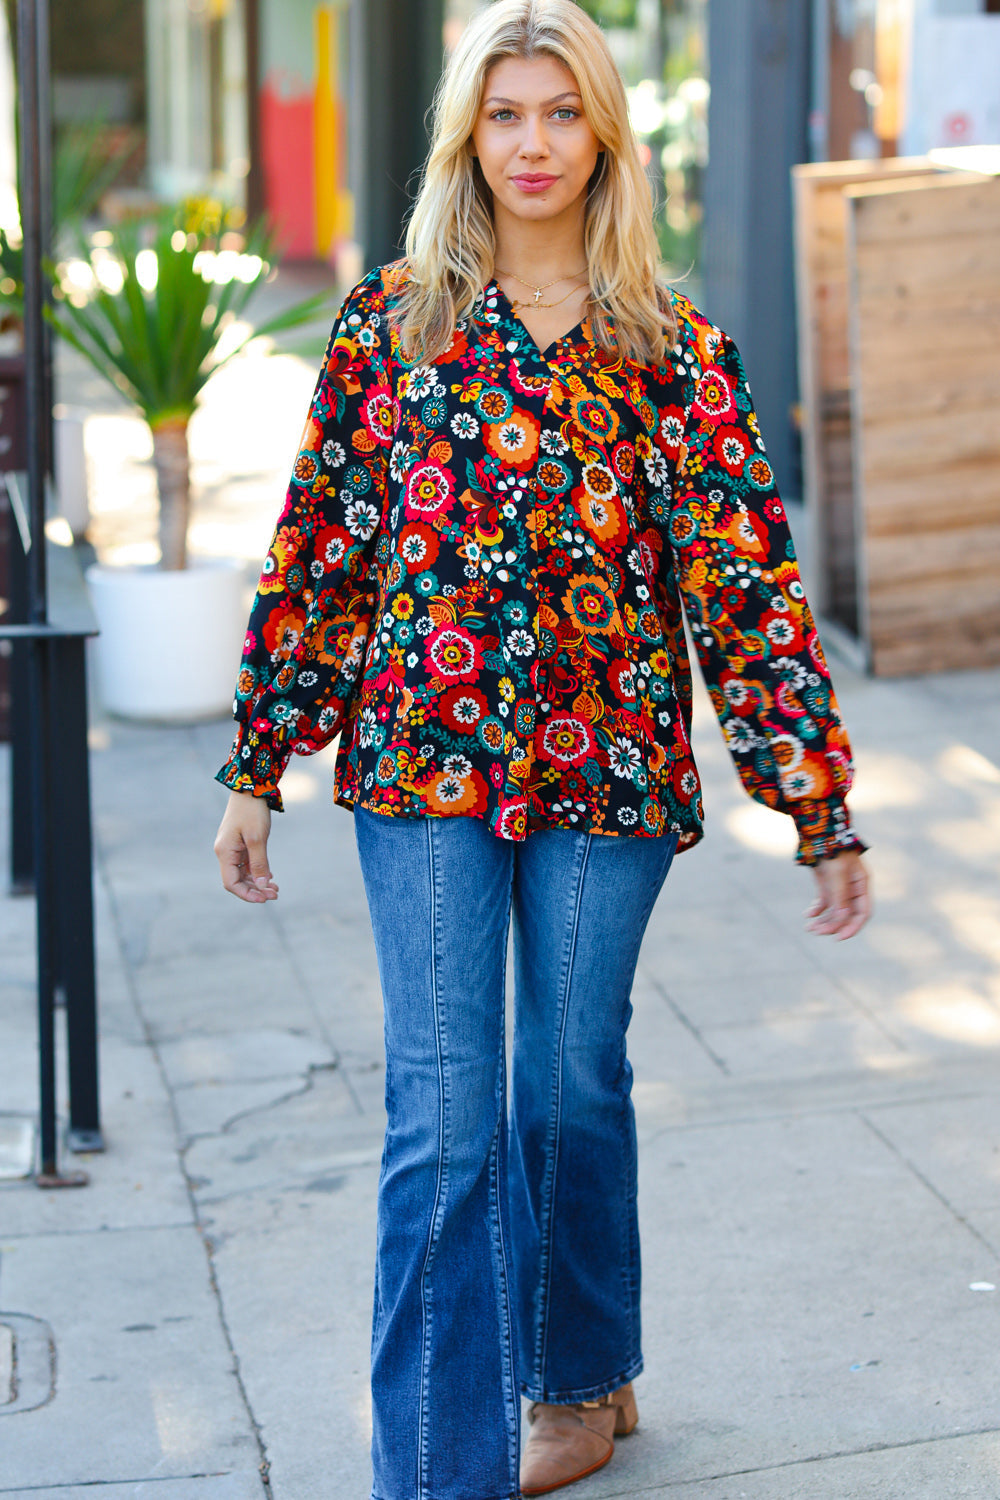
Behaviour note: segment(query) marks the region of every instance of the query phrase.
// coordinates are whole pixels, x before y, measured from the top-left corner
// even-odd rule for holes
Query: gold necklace
[[[495,266],[495,274],[509,276],[534,292],[533,303],[526,302],[512,303],[515,308],[533,306],[548,307],[557,306],[561,302],[566,300],[572,294],[573,288],[561,299],[557,302],[545,304],[540,301],[543,291],[556,284],[585,274],[588,268],[584,267],[579,273],[572,273],[568,276],[561,276],[539,286],[528,282],[515,273],[503,270]]]
[[[510,306],[516,312],[520,309],[530,308],[532,309],[553,308],[562,304],[576,291],[584,290],[580,288],[572,288],[562,298],[549,302],[511,300]]]

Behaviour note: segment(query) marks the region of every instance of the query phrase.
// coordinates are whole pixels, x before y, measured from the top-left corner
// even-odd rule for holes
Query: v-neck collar
[[[485,291],[494,290],[501,302],[503,315],[506,320],[515,323],[522,331],[541,363],[548,364],[561,345],[569,342],[576,344],[589,341],[589,318],[585,317],[552,342],[543,350],[539,348],[537,342],[515,310],[511,301],[494,275],[486,284]]]

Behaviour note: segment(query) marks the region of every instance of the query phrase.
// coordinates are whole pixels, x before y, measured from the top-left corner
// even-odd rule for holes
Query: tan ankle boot
[[[520,1478],[522,1492],[526,1497],[543,1494],[575,1482],[603,1467],[613,1457],[614,1437],[626,1435],[634,1429],[638,1419],[635,1398],[630,1384],[597,1400],[570,1404],[535,1403],[529,1408],[528,1418],[531,1428],[521,1459]]]

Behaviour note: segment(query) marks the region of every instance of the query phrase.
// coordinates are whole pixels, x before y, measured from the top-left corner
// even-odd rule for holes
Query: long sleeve
[[[313,754],[340,733],[355,680],[362,668],[375,591],[369,575],[387,493],[387,451],[393,440],[395,417],[389,374],[389,339],[381,274],[375,269],[348,295],[335,321],[282,510],[264,564],[247,631],[233,712],[240,726],[232,752],[215,779],[232,788],[265,797],[271,807],[281,810],[278,782],[292,753]]]
[[[690,406],[662,422],[658,440],[665,454],[676,459],[676,481],[670,509],[669,536],[673,567],[710,696],[741,781],[754,798],[793,817],[799,835],[798,862],[808,865],[845,849],[864,849],[851,828],[845,802],[853,774],[850,752],[818,635],[803,589],[790,532],[765,451],[741,358],[733,342],[701,331]]]

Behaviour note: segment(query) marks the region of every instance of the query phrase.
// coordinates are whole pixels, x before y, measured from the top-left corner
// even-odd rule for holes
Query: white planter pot
[[[181,572],[163,572],[156,569],[92,566],[86,575],[101,634],[94,643],[99,697],[108,712],[123,718],[167,722],[188,722],[222,716],[231,711],[247,615],[242,569],[235,561],[199,562]]]

